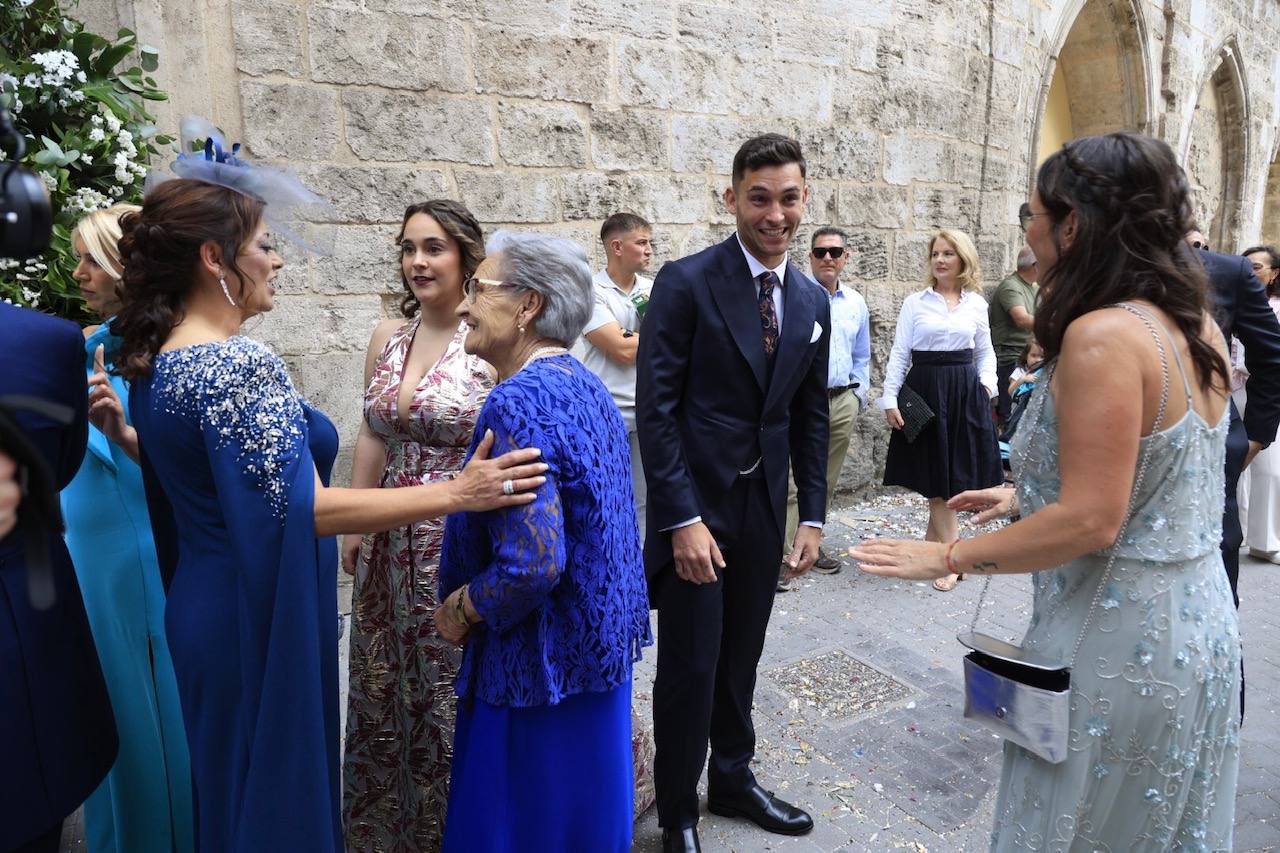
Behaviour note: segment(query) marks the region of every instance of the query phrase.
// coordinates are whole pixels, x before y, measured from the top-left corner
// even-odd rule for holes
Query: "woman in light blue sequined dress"
[[[1024,519],[991,534],[943,547],[932,543],[879,541],[852,550],[867,572],[921,579],[938,576],[958,565],[976,573],[1034,572],[1034,609],[1023,647],[1073,666],[1068,757],[1055,765],[1007,742],[991,846],[992,850],[1231,850],[1238,759],[1240,647],[1236,615],[1218,548],[1222,519],[1228,379],[1225,343],[1207,312],[1205,274],[1181,238],[1190,225],[1187,182],[1166,144],[1137,134],[1119,133],[1072,141],[1043,164],[1024,227],[1044,273],[1036,332],[1050,362],[1015,438],[1012,459],[1017,489],[964,493],[952,502],[958,509],[981,509],[979,521],[998,516],[1018,503]]]

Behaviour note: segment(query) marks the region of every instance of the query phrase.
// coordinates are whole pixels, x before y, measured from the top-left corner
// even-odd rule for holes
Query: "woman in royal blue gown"
[[[86,370],[95,383],[111,383],[118,397],[91,411],[87,452],[74,480],[60,493],[68,543],[115,716],[121,749],[111,770],[84,805],[86,842],[90,853],[168,853],[193,849],[190,766],[178,693],[164,630],[165,601],[137,455],[136,434],[123,416],[128,394],[122,378],[108,376],[121,340],[112,331],[112,321],[120,308],[119,216],[139,210],[135,205],[120,205],[86,215],[71,234],[78,261],[74,274],[87,306],[103,319],[101,325],[85,328]]]
[[[176,173],[200,178],[153,181],[141,211],[122,220],[125,304],[114,326],[123,339],[116,367],[133,382],[130,410],[138,437],[162,571],[170,578],[166,624],[191,754],[198,848],[208,851],[340,851],[336,569],[335,534],[376,531],[457,510],[513,506],[533,499],[501,487],[511,479],[517,492],[542,484],[533,449],[470,465],[452,482],[399,489],[348,490],[327,487],[338,438],[332,424],[294,390],[283,362],[269,348],[238,334],[245,319],[273,307],[273,279],[284,263],[269,240],[268,225],[274,198],[307,199],[301,188],[280,174],[239,164],[214,144],[205,159],[174,163]]]
[[[441,560],[441,602],[434,619],[444,638],[467,641],[456,687],[459,699],[444,846],[446,853],[503,853],[515,851],[618,853],[631,850],[633,815],[631,716],[631,667],[652,637],[633,498],[629,444],[621,414],[602,382],[565,349],[581,333],[592,307],[591,275],[583,249],[567,240],[499,231],[489,242],[491,254],[464,285],[465,298],[457,311],[469,328],[465,349],[493,364],[499,379],[480,412],[476,431],[491,429],[499,447],[539,446],[550,469],[533,503],[496,512],[453,514],[447,520]]]

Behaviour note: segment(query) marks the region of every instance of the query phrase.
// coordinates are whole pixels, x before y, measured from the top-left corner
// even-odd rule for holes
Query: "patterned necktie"
[[[777,276],[771,271],[766,271],[758,277],[760,288],[758,302],[758,308],[762,325],[763,343],[766,356],[771,359],[776,351],[780,328],[775,305],[773,299],[773,288],[780,286]]]

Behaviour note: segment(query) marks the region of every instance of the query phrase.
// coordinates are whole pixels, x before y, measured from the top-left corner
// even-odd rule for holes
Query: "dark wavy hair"
[[[432,217],[457,244],[461,255],[462,280],[470,278],[485,256],[483,232],[479,223],[467,208],[459,202],[446,199],[436,199],[413,204],[406,208],[400,229],[396,237],[397,257],[401,257],[400,248],[408,222],[415,214],[424,214]],[[401,264],[400,271],[404,293],[400,305],[401,314],[407,319],[416,315],[420,307],[405,276]]]
[[[1037,174],[1037,191],[1049,217],[1059,259],[1042,277],[1034,330],[1048,360],[1058,356],[1067,327],[1083,314],[1127,300],[1144,299],[1160,307],[1183,333],[1203,388],[1210,388],[1216,378],[1224,388],[1229,386],[1227,367],[1217,350],[1201,336],[1208,303],[1206,272],[1183,238],[1193,223],[1188,180],[1165,142],[1130,131],[1075,139],[1044,161]],[[1061,247],[1058,232],[1073,209],[1077,216],[1077,234],[1070,247]]]
[[[155,187],[147,196],[139,212],[126,214],[121,220],[120,254],[123,265],[122,285],[123,306],[111,328],[123,341],[115,363],[118,373],[129,379],[150,373],[152,359],[184,314],[184,303],[194,284],[202,244],[212,242],[220,246],[225,266],[238,283],[238,293],[243,293],[248,280],[235,262],[241,248],[250,239],[261,222],[264,206],[262,202],[233,190],[201,181],[174,178]]]
[[[1274,270],[1280,270],[1280,253],[1274,246],[1268,245],[1259,245],[1248,248],[1241,253],[1246,258],[1252,254],[1266,252],[1270,259],[1269,266]],[[1280,287],[1280,276],[1273,276],[1272,281],[1265,286],[1267,296],[1270,297],[1275,295]]]

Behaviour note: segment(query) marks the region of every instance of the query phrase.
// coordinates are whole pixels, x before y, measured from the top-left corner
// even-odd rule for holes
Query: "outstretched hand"
[[[848,549],[848,555],[858,562],[862,571],[870,574],[922,581],[945,577],[950,573],[946,564],[946,544],[928,541],[881,539],[871,539]]]
[[[1011,515],[1015,511],[1016,491],[1013,487],[1002,486],[976,490],[965,491],[953,497],[946,503],[951,510],[975,512],[974,522],[981,524]]]
[[[457,505],[457,511],[484,511],[531,503],[537,496],[532,492],[548,480],[543,474],[550,466],[535,461],[541,454],[541,449],[531,448],[513,450],[493,459],[488,458],[495,440],[492,430],[487,430],[472,457],[457,478],[450,483]],[[504,483],[510,481],[509,489],[504,492]]]

